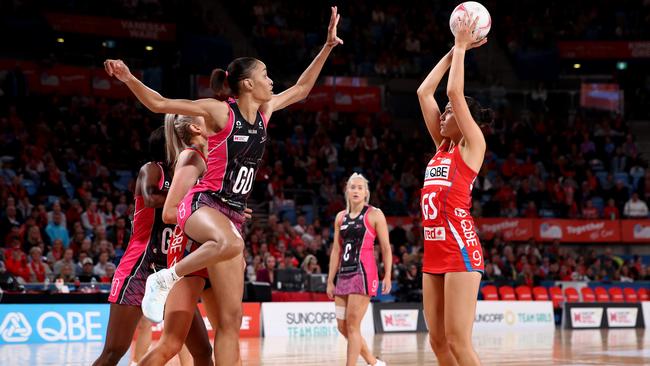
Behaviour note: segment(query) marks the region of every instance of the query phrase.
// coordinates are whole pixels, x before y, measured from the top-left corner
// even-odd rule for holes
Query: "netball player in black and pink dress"
[[[219,69],[212,72],[211,85],[220,99],[182,100],[170,100],[148,88],[133,76],[123,62],[118,60],[106,60],[105,67],[107,72],[125,83],[141,102],[152,111],[160,113],[174,113],[203,117],[206,124],[208,143],[208,166],[203,178],[188,194],[178,208],[177,218],[179,226],[190,239],[202,245],[169,269],[157,272],[148,279],[143,305],[143,314],[152,321],[161,321],[167,296],[174,283],[184,276],[207,267],[213,290],[221,289],[216,293],[218,325],[215,340],[216,363],[221,365],[241,365],[238,340],[242,314],[241,302],[243,293],[243,254],[244,242],[240,231],[244,218],[243,214],[262,155],[267,137],[267,124],[273,113],[303,99],[308,95],[332,49],[343,41],[335,34],[339,18],[336,7],[332,7],[327,40],[322,49],[294,86],[277,95],[272,92],[273,82],[268,78],[265,64],[255,58],[239,58],[230,63],[226,71]],[[237,98],[232,102],[224,101],[231,96]]]
[[[367,180],[361,174],[355,173],[348,180],[345,191],[346,203],[346,210],[338,213],[335,220],[334,241],[331,254],[327,287],[327,293],[330,298],[334,298],[338,329],[348,341],[347,354],[347,366],[356,365],[360,354],[369,365],[383,366],[387,365],[372,355],[360,331],[361,322],[365,314],[372,296],[376,296],[379,283],[374,254],[374,245],[377,238],[380,244],[385,272],[382,284],[382,294],[389,294],[391,288],[392,256],[386,219],[382,211],[368,204],[370,194]]]
[[[418,95],[425,122],[437,150],[426,169],[421,199],[424,236],[423,283],[423,298],[425,318],[428,326],[430,343],[440,365],[481,365],[472,345],[472,332],[478,293],[484,265],[482,250],[470,212],[472,185],[483,163],[487,143],[477,122],[488,122],[489,113],[481,109],[475,100],[464,96],[464,60],[466,51],[484,44],[486,40],[475,41],[473,34],[477,18],[472,22],[467,15],[459,21],[454,48],[440,60],[418,89]],[[447,91],[449,101],[442,115],[433,94],[440,81],[450,67]]]
[[[162,127],[152,133],[150,140],[152,155],[161,157],[146,164],[140,169],[135,188],[135,211],[132,223],[133,232],[126,251],[119,264],[114,275],[109,296],[110,308],[109,322],[103,351],[93,365],[116,365],[130,347],[135,329],[141,318],[146,321],[142,331],[148,326],[150,331],[151,324],[142,317],[141,305],[147,277],[155,271],[166,268],[167,250],[174,226],[163,223],[162,210],[172,179],[169,167],[162,154],[165,143],[163,128]],[[190,351],[196,362],[206,362],[211,359],[211,347],[201,315],[193,317],[192,329],[188,338]],[[210,356],[206,359],[201,359],[201,354]],[[141,332],[140,337],[146,337]]]

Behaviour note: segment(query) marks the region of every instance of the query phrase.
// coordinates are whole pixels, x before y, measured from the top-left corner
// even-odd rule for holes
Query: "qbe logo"
[[[10,343],[27,342],[31,341],[38,342],[93,341],[101,341],[105,328],[100,320],[101,314],[99,311],[87,311],[83,312],[73,311],[63,312],[47,311],[40,314],[34,314],[19,312],[8,312],[0,325],[0,338],[5,342]],[[27,318],[31,319],[31,325]]]
[[[24,314],[19,312],[10,312],[5,317],[0,327],[0,335],[4,341],[9,343],[18,342],[23,342],[27,341],[32,333],[32,329]]]

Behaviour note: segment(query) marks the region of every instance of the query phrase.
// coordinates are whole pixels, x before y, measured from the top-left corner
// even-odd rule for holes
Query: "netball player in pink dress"
[[[385,363],[373,356],[361,334],[360,327],[372,296],[376,296],[379,284],[377,267],[374,255],[374,246],[377,238],[381,248],[385,273],[382,283],[382,294],[389,294],[391,289],[392,256],[386,219],[382,211],[368,204],[370,194],[367,180],[361,174],[355,173],[348,180],[345,193],[346,201],[346,210],[338,213],[335,220],[334,241],[331,254],[327,288],[327,295],[335,300],[336,314],[339,332],[348,339],[347,356],[347,366],[355,365],[360,354],[369,365],[383,366]]]

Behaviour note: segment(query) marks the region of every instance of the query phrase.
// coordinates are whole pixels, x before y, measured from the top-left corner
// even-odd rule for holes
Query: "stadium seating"
[[[599,286],[595,288],[594,292],[596,297],[596,301],[601,302],[608,302],[610,301],[610,297],[607,291],[604,287]]]
[[[608,290],[609,295],[612,302],[625,302],[622,289],[619,287],[610,287]]]
[[[582,296],[582,302],[596,302],[596,296],[591,288],[587,287],[580,288],[580,292]]]
[[[541,286],[535,286],[532,291],[534,300],[537,301],[548,301],[550,300],[549,293],[545,287]]]
[[[649,294],[647,289],[645,288],[640,288],[637,292],[639,301],[650,301],[650,294]]]
[[[499,300],[496,286],[492,285],[486,285],[481,288],[481,293],[483,296],[483,300],[490,301],[495,301]]]
[[[623,294],[626,302],[632,303],[634,302],[638,302],[639,300],[639,296],[638,298],[637,294],[633,288],[624,288],[623,290]]]
[[[580,300],[580,296],[578,292],[575,288],[571,287],[569,287],[564,290],[564,294],[566,299],[566,302],[579,302]],[[595,298],[594,296],[592,300],[592,301],[596,299]],[[584,302],[584,297],[583,300]],[[593,296],[593,292],[592,295]]]
[[[517,300],[522,301],[532,301],[533,299],[531,289],[529,286],[523,286],[523,285],[515,288],[516,296],[517,296]]]
[[[514,289],[510,286],[502,286],[500,287],[499,288],[499,296],[501,300],[508,301],[515,301],[516,299]]]

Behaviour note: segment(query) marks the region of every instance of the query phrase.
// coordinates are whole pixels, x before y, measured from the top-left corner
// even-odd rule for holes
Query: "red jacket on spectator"
[[[616,220],[620,218],[620,214],[618,208],[614,207],[606,206],[603,211],[603,215],[606,220]]]

